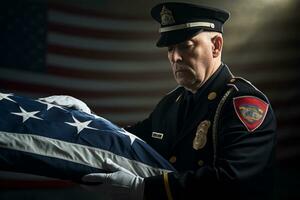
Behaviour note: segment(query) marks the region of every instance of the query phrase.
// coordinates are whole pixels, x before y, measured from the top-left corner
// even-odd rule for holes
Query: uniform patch
[[[255,130],[261,125],[264,120],[265,117],[268,110],[269,104],[262,100],[256,97],[252,96],[241,96],[243,97],[238,97],[233,99],[233,103],[235,111],[241,121],[245,126],[249,132],[253,132]]]

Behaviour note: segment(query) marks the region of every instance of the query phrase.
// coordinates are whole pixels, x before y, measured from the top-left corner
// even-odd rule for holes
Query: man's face
[[[203,32],[190,39],[182,43],[174,45],[168,47],[168,58],[172,66],[173,74],[177,83],[187,88],[192,90],[197,89],[211,76],[213,68],[213,48],[214,48],[212,40],[210,36],[207,32]]]

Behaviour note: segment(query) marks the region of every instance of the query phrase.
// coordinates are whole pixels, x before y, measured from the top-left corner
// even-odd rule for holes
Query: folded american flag
[[[80,181],[82,176],[89,173],[105,172],[104,163],[108,158],[139,176],[145,177],[156,175],[175,170],[168,162],[153,149],[143,141],[132,134],[121,128],[109,121],[99,116],[88,114],[80,111],[51,104],[45,102],[11,94],[0,93],[0,169],[39,175],[67,180]]]

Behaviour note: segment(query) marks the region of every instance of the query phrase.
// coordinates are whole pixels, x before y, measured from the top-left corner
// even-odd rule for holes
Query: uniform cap
[[[160,37],[156,45],[158,47],[164,47],[175,44],[183,42],[188,39],[203,31],[213,31],[223,33],[223,25],[230,15],[227,11],[216,8],[205,6],[186,3],[174,2],[168,2],[164,3],[161,3],[155,6],[151,10],[151,15],[156,21],[160,23]]]

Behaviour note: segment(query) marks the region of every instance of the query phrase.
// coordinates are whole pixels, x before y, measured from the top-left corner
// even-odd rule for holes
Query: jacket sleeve
[[[219,124],[218,153],[218,158],[216,163],[218,179],[221,181],[222,187],[231,192],[236,191],[239,198],[255,199],[266,199],[270,198],[273,182],[272,178],[273,174],[273,168],[276,140],[276,118],[271,106],[266,98],[262,95],[258,93],[253,96],[253,94],[239,94],[229,101],[222,112]],[[258,123],[256,129],[248,130],[253,124],[239,116],[239,112],[236,107],[235,100],[238,96],[241,99],[257,99],[260,101],[267,103],[268,107],[265,117],[263,117],[261,124]]]
[[[151,113],[147,118],[142,121],[138,122],[135,124],[124,127],[127,131],[132,133],[139,137],[147,142],[148,138],[151,136],[152,132],[152,120],[153,116],[157,116],[159,112],[160,115],[163,112],[160,110],[164,110],[165,109],[165,105],[169,105],[173,103],[184,90],[183,87],[176,87],[176,88],[168,93],[160,100]]]
[[[125,130],[137,136],[145,141],[147,141],[147,136],[148,138],[151,133],[152,127],[152,114],[150,114],[150,116],[142,121],[138,122],[135,124],[124,127]]]
[[[272,166],[276,136],[275,132],[276,126],[276,120],[272,109],[270,105],[262,122],[258,128],[251,132],[247,128],[243,122],[238,116],[234,107],[233,98],[229,98],[222,109],[218,123],[217,156],[215,165],[207,164],[193,171],[187,171],[179,173],[170,173],[165,175],[146,178],[145,183],[145,199],[190,199],[194,197],[220,198],[243,199],[269,199],[272,186]],[[248,94],[235,94],[235,97],[240,96],[251,96]],[[265,100],[259,94],[257,98]]]

